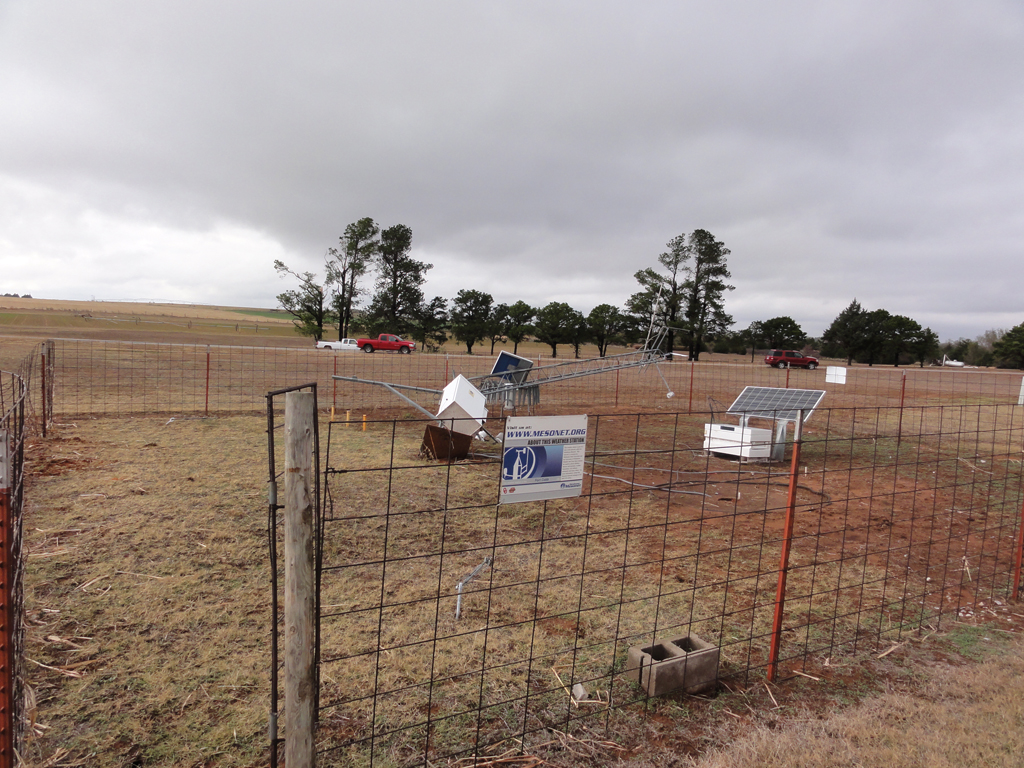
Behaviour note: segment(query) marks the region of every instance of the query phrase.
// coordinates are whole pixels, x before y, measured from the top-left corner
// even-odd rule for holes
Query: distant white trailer
[[[943,356],[942,366],[946,367],[950,367],[961,368],[965,367],[965,363],[961,361],[952,360],[946,355]]]

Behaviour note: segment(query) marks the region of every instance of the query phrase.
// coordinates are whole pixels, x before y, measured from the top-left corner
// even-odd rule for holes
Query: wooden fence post
[[[313,449],[315,409],[315,395],[311,392],[295,391],[285,395],[285,474],[284,524],[285,574],[284,606],[285,622],[285,764],[290,768],[311,768],[316,764],[313,733],[315,712],[316,680],[314,661],[314,482]]]
[[[14,719],[15,706],[14,697],[17,693],[15,645],[14,577],[14,564],[11,559],[11,537],[12,525],[11,490],[15,481],[12,455],[8,432],[0,429],[0,765],[15,765],[15,730],[17,726]]]
[[[1022,565],[1024,565],[1024,503],[1022,503],[1018,533],[1016,544],[1015,562],[1013,584],[1011,599],[1017,601],[1020,597],[1020,592],[1022,580]]]
[[[210,345],[207,345],[206,356],[206,366],[205,389],[205,396],[204,415],[208,417],[209,411],[209,402],[210,380],[210,369],[211,349]]]
[[[47,425],[48,415],[47,408],[48,404],[47,399],[47,362],[46,345],[42,345],[41,360],[41,432],[44,439],[47,435]]]

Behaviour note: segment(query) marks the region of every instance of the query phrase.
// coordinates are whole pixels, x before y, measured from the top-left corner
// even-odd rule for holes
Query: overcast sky
[[[752,321],[788,314],[815,336],[852,300],[915,318],[945,340],[1024,323],[1024,5],[1019,0],[815,2],[410,1],[341,2],[0,0],[0,291],[63,299],[154,300],[269,307],[289,287],[272,269],[275,258],[298,270],[317,270],[347,224],[364,216],[412,227],[414,257],[432,263],[425,294],[452,297],[461,288],[485,290],[498,301],[567,302],[584,312],[604,301],[619,306],[638,288],[632,274],[656,263],[670,238],[703,227],[727,244],[734,286],[725,303],[740,329]]]

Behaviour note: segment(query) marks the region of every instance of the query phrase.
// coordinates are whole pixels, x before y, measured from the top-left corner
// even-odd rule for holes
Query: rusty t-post
[[[773,682],[777,676],[777,665],[780,648],[789,560],[793,536],[801,441],[802,437],[803,410],[798,411],[795,427],[791,469],[789,483],[785,523],[784,528],[771,640],[766,676],[769,682]]]

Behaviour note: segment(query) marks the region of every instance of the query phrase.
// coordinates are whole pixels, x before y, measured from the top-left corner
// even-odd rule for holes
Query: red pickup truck
[[[415,348],[415,342],[404,340],[398,336],[390,334],[380,334],[378,338],[372,339],[360,338],[357,342],[358,346],[366,353],[371,353],[377,351],[396,351],[403,354],[410,354]]]

